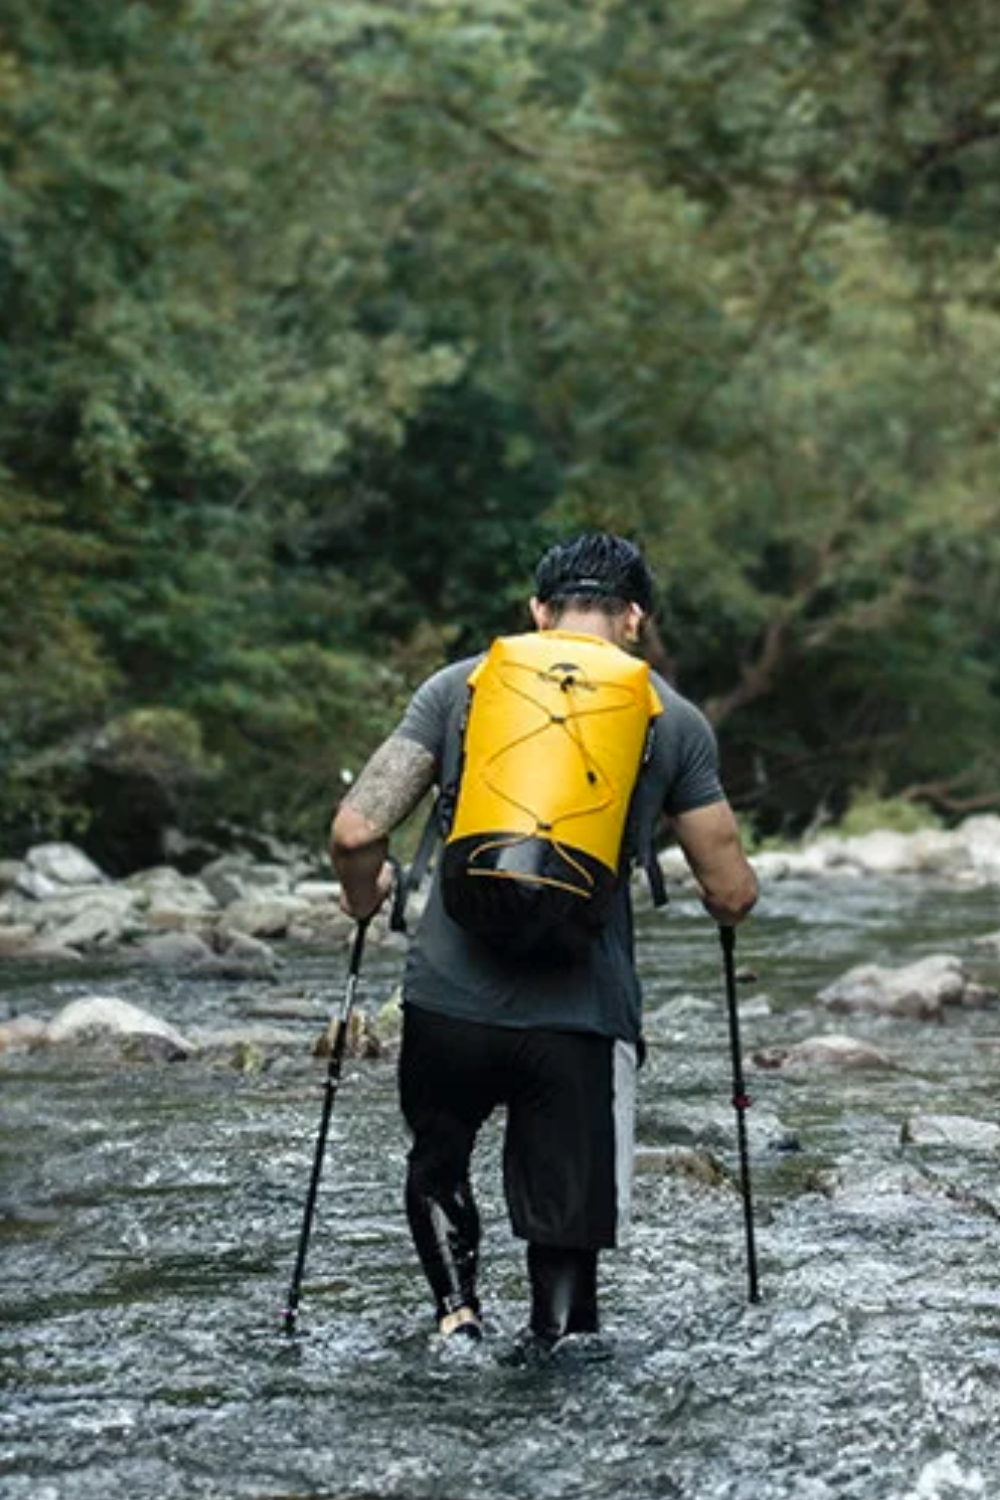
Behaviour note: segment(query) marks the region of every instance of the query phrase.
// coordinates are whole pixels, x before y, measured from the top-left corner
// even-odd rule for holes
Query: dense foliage
[[[98,840],[109,777],[139,805],[154,786],[162,822],[231,817],[320,841],[329,804],[425,669],[496,629],[520,626],[534,556],[548,539],[584,525],[611,526],[643,541],[661,582],[656,658],[716,721],[732,796],[768,833],[839,813],[855,789],[927,799],[944,814],[996,801],[1000,755],[1000,494],[997,487],[1000,344],[1000,52],[993,1],[703,0],[695,7],[648,0],[217,0],[7,0],[0,22],[0,764],[0,832],[7,847],[59,831]]]

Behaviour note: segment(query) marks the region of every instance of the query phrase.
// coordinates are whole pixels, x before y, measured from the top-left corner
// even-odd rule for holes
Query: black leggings
[[[438,1320],[466,1306],[478,1316],[480,1310],[477,1282],[480,1219],[468,1179],[448,1193],[429,1191],[420,1186],[419,1173],[411,1168],[407,1178],[406,1203],[411,1232],[427,1280],[434,1296]],[[598,1328],[597,1281],[598,1252],[594,1250],[527,1244],[527,1263],[531,1289],[531,1332],[550,1344],[568,1333],[596,1332]]]
[[[524,1032],[454,1020],[406,1007],[400,1073],[401,1103],[414,1137],[407,1164],[406,1207],[413,1239],[434,1298],[439,1319],[464,1306],[479,1313],[477,1285],[480,1221],[468,1174],[478,1131],[497,1105],[506,1105],[505,1186],[515,1232],[528,1241],[527,1260],[532,1296],[531,1328],[540,1337],[551,1341],[571,1332],[589,1332],[597,1329],[597,1265],[599,1248],[614,1243],[616,1224],[614,1045],[609,1039],[580,1033]]]

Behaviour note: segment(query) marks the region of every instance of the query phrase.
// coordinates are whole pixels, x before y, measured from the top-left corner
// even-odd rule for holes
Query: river
[[[0,1240],[3,1256],[0,1362],[0,1493],[4,1500],[327,1500],[378,1496],[412,1500],[646,1500],[937,1500],[1000,1496],[1000,1155],[991,1151],[901,1145],[901,1125],[913,1112],[959,1114],[995,1122],[1000,1023],[996,1009],[950,1011],[944,1025],[823,1013],[817,989],[863,959],[898,965],[937,950],[973,957],[972,938],[998,927],[997,892],[902,879],[775,883],[740,936],[736,961],[758,977],[740,989],[743,1050],[753,1102],[747,1113],[761,1301],[749,1304],[722,966],[713,928],[689,900],[639,919],[651,1043],[640,1091],[640,1160],[630,1246],[604,1262],[602,1290],[608,1358],[523,1366],[511,1358],[525,1311],[521,1250],[508,1233],[499,1192],[498,1125],[486,1130],[478,1162],[490,1335],[477,1347],[434,1342],[400,1202],[406,1142],[397,1113],[392,1058],[348,1062],[336,1102],[296,1339],[281,1331],[321,1103],[323,1072],[310,1047],[345,986],[346,954],[288,953],[278,980],[241,983],[163,977],[110,962],[83,971],[7,965],[0,974],[7,1007],[47,1017],[80,993],[116,993],[185,1028],[233,1025],[292,999],[311,1014],[288,1022],[302,1042],[248,1066],[128,1059],[101,1049],[64,1047],[0,1058]],[[786,1073],[752,1066],[755,1051],[837,1029],[886,1051],[894,1068]],[[658,1167],[657,1148],[689,1140],[712,1151],[730,1180],[714,1185]],[[358,1002],[377,1008],[399,980],[399,953],[369,949]],[[995,986],[998,961],[978,960],[977,973]]]

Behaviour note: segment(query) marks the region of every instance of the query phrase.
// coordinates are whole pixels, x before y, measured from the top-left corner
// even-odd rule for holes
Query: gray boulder
[[[138,956],[145,962],[159,968],[204,976],[237,979],[269,978],[278,966],[278,960],[273,950],[260,940],[241,933],[218,934],[219,948],[214,947],[203,937],[191,931],[171,931],[156,934],[145,940],[137,950]]]
[[[954,955],[936,953],[897,970],[874,964],[856,966],[817,994],[818,1002],[833,1012],[872,1012],[887,1016],[924,1020],[941,1020],[945,1007],[959,1005],[984,1007],[996,1001],[996,993],[973,981],[961,959]]]
[[[269,895],[252,896],[235,901],[226,907],[219,920],[219,931],[225,933],[239,933],[264,938],[286,937],[290,926],[300,919],[308,920],[310,911],[309,903],[287,894],[276,893]]]
[[[87,886],[105,883],[107,878],[94,862],[81,850],[72,844],[53,842],[31,848],[26,854],[24,863],[29,870],[58,886]]]
[[[155,934],[145,940],[136,948],[136,956],[145,963],[167,970],[198,970],[215,959],[214,951],[204,938],[191,931],[169,931]]]
[[[47,1029],[48,1039],[52,1044],[84,1043],[105,1038],[155,1038],[168,1045],[174,1056],[189,1057],[194,1049],[192,1043],[175,1028],[160,1018],[127,1001],[114,996],[95,995],[78,998],[68,1003],[53,1019]]]
[[[238,901],[250,900],[262,894],[288,894],[291,882],[289,869],[286,865],[269,862],[255,862],[246,855],[233,854],[222,856],[205,866],[199,873],[199,879],[220,905],[226,907]]]
[[[218,914],[218,902],[199,879],[184,875],[169,866],[156,866],[129,876],[123,885],[133,893],[149,927],[160,930],[200,930],[211,925]]]
[[[125,887],[108,887],[102,888],[82,888],[71,897],[63,897],[43,903],[40,915],[40,932],[61,947],[80,949],[109,948],[130,940],[144,931],[144,923],[134,894]]]

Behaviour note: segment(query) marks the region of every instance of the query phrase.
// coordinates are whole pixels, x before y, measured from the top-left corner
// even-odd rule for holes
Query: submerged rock
[[[44,1021],[32,1016],[16,1016],[0,1024],[0,1053],[15,1051],[35,1050],[48,1042],[48,1027]]]
[[[682,1108],[663,1110],[640,1106],[637,1122],[638,1137],[656,1146],[682,1147],[713,1152],[731,1150],[736,1137],[736,1111],[734,1106],[701,1105],[691,1101]],[[798,1142],[773,1110],[754,1105],[751,1098],[744,1110],[744,1120],[751,1150],[780,1153],[798,1149]]]
[[[918,1146],[944,1146],[967,1151],[1000,1151],[1000,1125],[959,1114],[923,1114],[915,1113],[906,1120],[901,1128],[900,1139],[902,1144]]]
[[[889,1056],[877,1048],[846,1034],[833,1033],[808,1037],[794,1044],[763,1049],[754,1053],[751,1060],[760,1068],[802,1071],[823,1067],[847,1069],[868,1068],[892,1068],[897,1065]]]
[[[634,1160],[636,1173],[646,1175],[678,1176],[711,1187],[718,1187],[729,1182],[729,1175],[715,1155],[708,1150],[679,1146],[647,1146],[639,1144],[636,1148]]]

